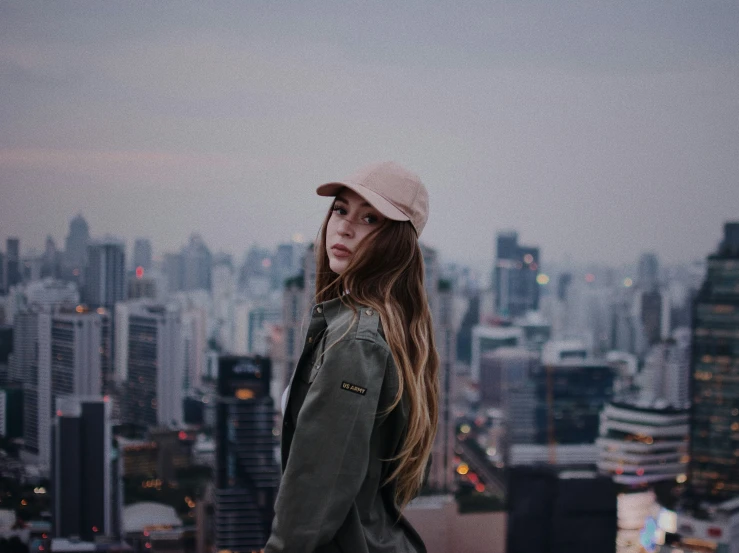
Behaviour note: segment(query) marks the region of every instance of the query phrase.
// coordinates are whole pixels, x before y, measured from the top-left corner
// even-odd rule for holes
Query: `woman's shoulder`
[[[327,325],[327,339],[328,343],[351,341],[362,341],[371,342],[389,351],[389,348],[382,332],[382,328],[380,314],[373,308],[355,303],[351,304],[343,303],[336,305],[328,305],[332,302],[326,302],[324,306]]]

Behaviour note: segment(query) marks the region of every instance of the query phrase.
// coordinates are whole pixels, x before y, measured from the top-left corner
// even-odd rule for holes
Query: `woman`
[[[348,179],[318,186],[318,195],[336,196],[323,224],[316,249],[316,299],[302,355],[291,380],[284,412],[282,443],[283,475],[275,506],[275,517],[265,553],[417,553],[426,551],[423,541],[400,513],[422,485],[436,431],[438,408],[438,358],[424,285],[424,265],[418,239],[428,217],[428,194],[420,179],[397,164],[388,162],[369,166]]]

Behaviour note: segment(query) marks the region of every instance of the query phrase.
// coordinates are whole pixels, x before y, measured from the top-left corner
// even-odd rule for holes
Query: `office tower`
[[[269,358],[255,357],[225,356],[219,358],[218,395],[216,433],[215,524],[216,533],[215,540],[217,550],[229,550],[235,553],[245,553],[261,549],[269,538],[279,477],[279,468],[275,460],[276,440],[273,433],[274,409],[270,393],[271,366]]]
[[[55,242],[51,236],[47,236],[46,240],[44,253],[42,257],[41,278],[48,277],[56,279],[61,277],[61,256],[57,249]]]
[[[24,369],[24,448],[29,461],[37,464],[44,470],[49,467],[51,459],[50,440],[51,408],[56,398],[71,395],[101,395],[102,375],[110,367],[110,324],[106,316],[94,312],[81,313],[76,311],[36,312],[30,310],[18,313],[15,330],[19,354],[18,361]]]
[[[595,464],[598,450],[594,443],[598,435],[600,410],[612,399],[615,376],[615,369],[606,363],[584,359],[568,359],[529,367],[529,376],[506,385],[504,401],[508,424],[509,461],[511,465],[527,465],[543,463],[578,466],[590,466]]]
[[[477,325],[472,328],[472,348],[470,370],[470,375],[472,380],[478,383],[482,382],[483,377],[482,372],[482,359],[485,354],[493,351],[500,347],[516,347],[524,344],[524,337],[523,330],[518,327],[513,327]]]
[[[212,268],[212,255],[199,234],[193,234],[190,238],[188,245],[182,248],[181,252],[183,267],[183,290],[211,290]]]
[[[610,402],[601,413],[599,436],[596,442],[599,448],[598,469],[603,474],[610,475],[617,483],[632,486],[638,486],[660,481],[672,481],[685,482],[688,458],[689,412],[687,407],[677,408],[643,402],[638,404],[618,402]]]
[[[539,363],[539,355],[522,347],[500,347],[494,350],[487,352],[481,355],[479,388],[480,392],[480,400],[483,405],[490,407],[503,407],[505,396],[509,387],[514,387],[522,381],[528,378],[530,373]]]
[[[690,355],[690,329],[683,329],[676,333],[676,339],[667,340],[654,345],[649,349],[642,371],[642,395],[646,400],[654,402],[658,401],[674,407],[684,407],[689,405]]]
[[[528,311],[537,311],[539,303],[539,287],[537,280],[539,265],[539,249],[535,247],[530,247],[519,245],[517,232],[512,231],[498,233],[495,265],[493,277],[496,313],[503,317],[516,317],[524,315]]]
[[[5,254],[0,250],[0,294],[6,294],[8,290],[6,284],[5,280],[6,274],[5,264],[6,258]]]
[[[23,392],[22,385],[18,384],[0,384],[0,437],[10,440],[23,437]]]
[[[5,285],[7,290],[20,283],[22,279],[21,272],[21,264],[19,243],[19,239],[14,237],[9,237],[6,242],[5,276]]]
[[[448,492],[452,489],[454,480],[452,461],[454,454],[454,422],[452,414],[453,380],[456,355],[456,334],[453,299],[453,293],[451,282],[441,277],[437,250],[421,244],[425,270],[425,284],[429,307],[434,327],[436,348],[439,356],[439,378],[440,386],[439,409],[439,423],[436,437],[432,450],[433,459],[428,478],[428,485],[431,489]]]
[[[183,423],[184,377],[184,347],[180,312],[161,305],[149,305],[135,304],[130,306],[128,317],[128,368],[124,414],[128,422],[147,428],[151,426],[178,427]]]
[[[277,250],[272,259],[271,270],[271,289],[280,289],[284,284],[285,280],[296,275],[301,270],[302,254],[305,248],[301,243],[292,242],[285,244],[281,244],[277,246]]]
[[[101,240],[94,241],[89,244],[87,250],[88,263],[85,275],[85,289],[84,300],[90,307],[104,307],[112,312],[116,302],[124,300],[126,291],[125,247],[123,242],[112,237],[107,237]]]
[[[184,289],[184,263],[182,255],[178,253],[166,253],[164,256],[163,271],[166,277],[167,289],[169,293],[180,291]]]
[[[272,256],[270,251],[253,245],[246,253],[239,277],[239,289],[245,291],[249,296],[258,297],[262,297],[269,291],[271,283],[270,276],[272,264]]]
[[[206,360],[205,355],[208,348],[208,315],[205,309],[198,306],[182,311],[181,316],[183,344],[184,378],[183,386],[186,392],[200,387],[202,383],[202,378],[205,373]]]
[[[739,495],[739,379],[739,222],[725,223],[724,238],[715,254],[708,256],[708,270],[703,286],[694,301],[693,310],[691,369],[692,410],[691,415],[691,448],[688,487],[689,494],[696,502],[705,501],[717,502]]]
[[[640,256],[638,267],[637,285],[643,290],[648,291],[653,291],[657,289],[659,282],[659,264],[658,259],[655,253],[645,253]]]
[[[147,271],[152,268],[152,248],[150,240],[146,238],[137,238],[134,243],[133,262],[134,269],[140,267],[145,271]]]
[[[76,536],[85,541],[92,541],[98,536],[116,535],[114,512],[115,485],[112,478],[112,439],[109,404],[101,398],[86,398],[69,396],[57,399],[53,427],[53,468],[51,476],[53,509],[53,529],[55,537],[69,537]]]
[[[43,313],[39,315],[39,334],[38,339],[40,371],[49,373],[51,377],[51,395],[52,405],[60,396],[101,396],[103,389],[103,375],[111,371],[110,317],[107,312],[87,311],[81,308],[71,310],[61,309],[54,313]]]
[[[648,347],[668,338],[670,329],[670,310],[669,295],[657,289],[649,291],[641,291],[635,295],[637,318],[641,328],[643,341],[644,346]]]
[[[10,379],[9,367],[11,355],[13,351],[13,327],[10,325],[0,324],[0,385],[4,385],[8,383]]]
[[[236,280],[234,270],[230,259],[222,255],[219,260],[214,264],[212,274],[212,286],[213,312],[216,324],[216,336],[217,342],[223,351],[234,352],[234,310],[236,287]]]
[[[82,278],[82,274],[87,266],[87,247],[90,240],[89,228],[87,222],[80,214],[70,221],[69,230],[65,243],[64,260],[65,268],[68,276],[73,278],[78,281]]]

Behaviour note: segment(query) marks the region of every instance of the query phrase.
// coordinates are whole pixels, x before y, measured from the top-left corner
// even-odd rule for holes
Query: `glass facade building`
[[[726,223],[725,235],[717,253],[708,257],[706,278],[693,306],[693,316],[691,364],[691,458],[689,469],[688,491],[693,500],[721,501],[739,495],[739,223]]]
[[[275,458],[277,442],[274,432],[274,408],[270,393],[271,363],[267,357],[224,356],[219,358],[218,395],[216,431],[215,528],[216,549],[240,553],[261,550],[269,537],[279,479],[279,468]]]

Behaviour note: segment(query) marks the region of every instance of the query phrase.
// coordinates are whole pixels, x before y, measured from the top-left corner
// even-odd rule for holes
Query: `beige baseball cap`
[[[397,163],[389,161],[374,164],[364,167],[351,176],[341,181],[331,182],[320,185],[317,189],[317,194],[321,196],[336,196],[342,187],[349,188],[361,196],[384,216],[392,220],[403,221],[410,221],[419,237],[427,221],[429,208],[427,190],[417,175],[407,170]]]

